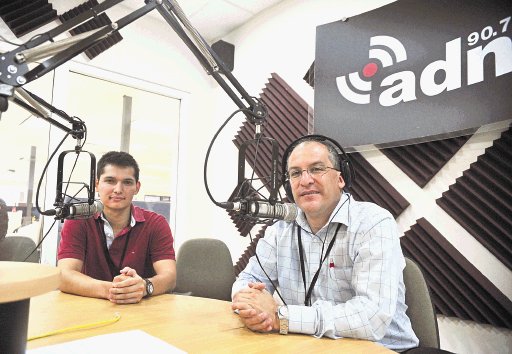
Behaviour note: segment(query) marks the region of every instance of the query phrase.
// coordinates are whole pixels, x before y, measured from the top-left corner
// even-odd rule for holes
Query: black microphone
[[[91,217],[95,214],[103,212],[103,204],[99,201],[94,201],[93,204],[83,203],[67,204],[62,207],[58,207],[54,210],[48,210],[46,215],[55,215],[55,219],[59,220],[68,219],[85,219]]]
[[[220,203],[223,208],[255,217],[277,219],[287,221],[294,221],[298,214],[298,210],[296,205],[292,203],[277,203],[273,205],[268,202],[262,201],[243,201],[239,202],[232,202]]]

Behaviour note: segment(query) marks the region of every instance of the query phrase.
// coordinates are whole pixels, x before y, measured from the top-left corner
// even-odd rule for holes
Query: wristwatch
[[[148,297],[152,295],[154,290],[154,286],[152,282],[147,278],[144,278],[144,280],[146,283],[146,295],[143,297]]]
[[[284,305],[278,307],[277,311],[279,322],[279,333],[282,334],[287,334],[288,332],[289,326],[288,307]]]

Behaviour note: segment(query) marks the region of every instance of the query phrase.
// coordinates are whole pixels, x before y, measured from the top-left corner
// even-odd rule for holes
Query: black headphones
[[[333,148],[337,151],[341,175],[345,183],[345,188],[349,189],[355,179],[355,172],[352,167],[349,157],[339,143],[332,139],[322,135],[308,135],[301,137],[291,143],[284,152],[281,166],[282,168],[282,183],[289,201],[294,202],[293,196],[289,179],[287,177],[287,161],[291,153],[296,146],[305,141],[316,141]]]

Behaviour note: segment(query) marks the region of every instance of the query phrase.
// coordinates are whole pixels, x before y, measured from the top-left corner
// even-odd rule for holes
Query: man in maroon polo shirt
[[[176,281],[176,267],[172,233],[166,219],[161,215],[132,205],[133,196],[138,193],[140,186],[138,164],[129,153],[112,151],[102,156],[98,162],[97,171],[96,189],[104,206],[103,212],[95,215],[91,218],[80,220],[66,220],[62,229],[61,238],[58,253],[58,266],[61,270],[61,291],[84,296],[108,299],[115,303],[137,303],[144,297],[165,293],[174,288]]]

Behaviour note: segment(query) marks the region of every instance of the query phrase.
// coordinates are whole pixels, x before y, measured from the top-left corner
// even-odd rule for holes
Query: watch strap
[[[152,295],[154,290],[154,286],[152,282],[147,278],[143,278],[146,284],[145,286],[146,294],[144,297],[148,297]]]
[[[282,334],[288,334],[289,326],[289,316],[288,307],[285,305],[278,307],[277,312],[278,317],[279,321],[279,333]]]

